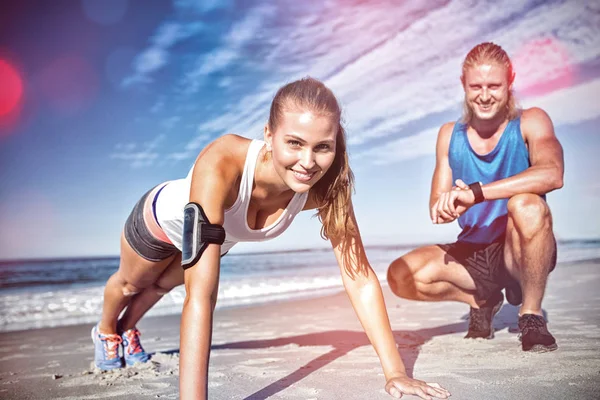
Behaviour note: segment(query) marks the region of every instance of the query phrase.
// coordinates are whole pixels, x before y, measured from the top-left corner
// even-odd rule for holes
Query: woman
[[[102,319],[92,332],[96,350],[96,365],[104,370],[122,366],[118,353],[119,345],[123,346],[125,361],[129,364],[149,359],[139,341],[139,332],[134,326],[145,312],[173,287],[185,282],[186,294],[182,314],[180,352],[180,399],[206,398],[209,357],[214,307],[217,299],[220,259],[236,242],[266,240],[281,234],[299,211],[316,209],[322,225],[322,236],[330,240],[340,267],[345,288],[362,325],[380,358],[387,382],[385,390],[392,395],[415,394],[425,398],[446,398],[450,394],[436,384],[428,384],[408,377],[396,347],[378,280],[366,259],[350,199],[353,188],[353,176],[348,164],[345,134],[340,122],[341,110],[333,93],[318,80],[306,78],[281,87],[272,102],[269,119],[264,131],[264,141],[250,140],[234,135],[226,135],[214,141],[201,152],[187,178],[161,184],[145,195],[135,207],[126,224],[121,241],[121,261],[119,270],[107,281]],[[227,233],[224,242],[216,239],[210,243],[196,243],[189,233],[198,227],[183,215],[189,201],[202,211],[194,211],[218,233]],[[186,248],[183,264],[181,248]],[[120,321],[117,316],[127,307]],[[197,244],[195,251],[188,249]]]

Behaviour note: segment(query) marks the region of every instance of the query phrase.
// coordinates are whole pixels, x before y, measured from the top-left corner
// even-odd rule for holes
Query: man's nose
[[[484,87],[482,90],[480,97],[482,101],[486,102],[487,101],[491,98],[491,96],[489,91],[490,90]]]

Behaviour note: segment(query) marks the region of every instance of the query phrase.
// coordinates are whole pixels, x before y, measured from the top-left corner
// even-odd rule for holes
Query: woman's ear
[[[267,151],[271,151],[272,147],[272,143],[273,135],[267,123],[264,128],[264,140],[266,144],[266,147]]]

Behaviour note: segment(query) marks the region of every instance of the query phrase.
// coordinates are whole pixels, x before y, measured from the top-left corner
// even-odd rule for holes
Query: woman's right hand
[[[450,392],[443,388],[438,383],[426,383],[426,382],[410,378],[405,375],[390,378],[385,385],[385,391],[395,398],[401,398],[404,394],[415,395],[421,397],[419,398],[430,400],[434,398],[442,399],[446,399],[451,395]]]

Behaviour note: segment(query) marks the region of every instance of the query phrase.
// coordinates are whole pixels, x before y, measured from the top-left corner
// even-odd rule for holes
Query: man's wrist
[[[485,201],[485,196],[484,198],[481,182],[474,182],[468,185],[474,195],[474,204],[477,204],[482,202]]]

